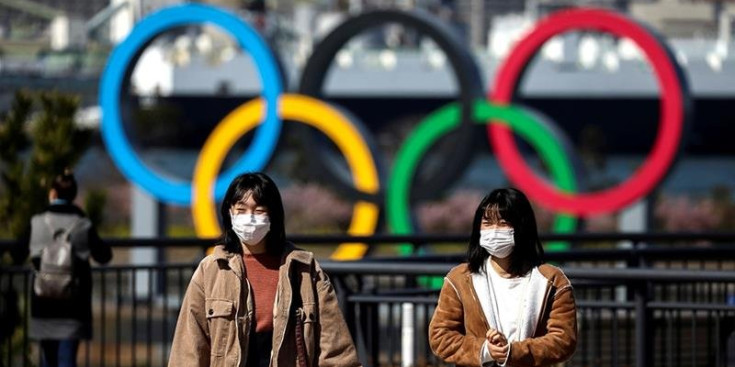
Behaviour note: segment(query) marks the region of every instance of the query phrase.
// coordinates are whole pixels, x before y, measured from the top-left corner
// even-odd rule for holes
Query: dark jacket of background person
[[[105,264],[111,260],[112,254],[110,247],[101,240],[94,227],[81,209],[74,204],[51,204],[45,211],[34,216],[31,221],[30,233],[22,240],[26,254],[30,253],[31,260],[35,269],[39,269],[41,251],[45,244],[51,243],[53,234],[45,221],[44,216],[49,213],[52,227],[68,229],[81,218],[82,222],[78,223],[72,233],[70,239],[76,259],[75,268],[75,275],[79,280],[78,295],[68,300],[50,300],[37,297],[31,288],[31,317],[29,329],[29,336],[34,339],[41,340],[90,339],[92,334],[91,322],[92,318],[91,305],[92,279],[91,274],[90,257],[100,264]]]
[[[461,366],[480,366],[480,350],[485,341],[489,323],[474,290],[471,273],[466,263],[453,268],[446,277],[440,295],[437,307],[429,327],[429,343],[433,352],[448,362]],[[536,367],[553,365],[568,360],[576,350],[577,336],[576,309],[573,290],[570,281],[558,268],[544,264],[538,267],[539,272],[548,280],[541,314],[533,338],[513,342],[507,362],[508,366],[520,367],[531,366]]]
[[[201,262],[193,275],[182,304],[170,353],[169,366],[175,367],[202,366],[221,367],[241,367],[247,360],[250,327],[255,320],[252,297],[248,282],[243,281],[244,267],[241,255],[226,251],[223,245],[214,247],[214,252]],[[289,243],[285,249],[279,275],[274,311],[271,367],[297,366],[297,341],[294,324],[298,316],[303,322],[303,345],[306,355],[306,365],[312,367],[352,367],[360,365],[350,333],[340,311],[333,286],[310,252],[295,249]]]

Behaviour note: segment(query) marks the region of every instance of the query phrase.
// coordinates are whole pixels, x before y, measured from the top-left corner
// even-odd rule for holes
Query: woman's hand
[[[491,329],[485,334],[489,344],[489,351],[491,356],[497,363],[501,364],[505,363],[506,357],[508,353],[508,343],[506,337],[500,332],[494,329]]]
[[[505,336],[500,332],[496,330],[491,328],[486,334],[486,337],[488,341],[491,345],[503,346],[507,344],[507,340]]]

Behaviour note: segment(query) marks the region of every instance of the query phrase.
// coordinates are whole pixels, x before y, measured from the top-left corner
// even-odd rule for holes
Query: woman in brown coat
[[[429,341],[433,352],[445,361],[461,366],[547,366],[568,360],[575,351],[577,336],[575,300],[571,284],[560,269],[542,263],[543,249],[538,238],[535,216],[528,200],[522,192],[514,189],[499,189],[493,191],[484,198],[476,210],[468,252],[468,262],[453,268],[446,277],[435,312],[429,327]]]
[[[280,194],[274,182],[263,173],[247,173],[234,179],[227,191],[221,207],[221,219],[224,232],[222,243],[216,246],[213,253],[202,260],[193,275],[182,304],[170,355],[169,366],[176,367],[196,366],[261,367],[359,366],[354,345],[338,305],[332,284],[310,252],[295,249],[292,244],[285,241],[284,213]]]

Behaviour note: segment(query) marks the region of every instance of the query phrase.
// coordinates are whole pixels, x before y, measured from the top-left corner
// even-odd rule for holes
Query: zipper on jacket
[[[269,366],[273,366],[273,356],[277,354],[279,349],[280,349],[285,338],[286,331],[288,328],[288,324],[290,321],[290,312],[293,299],[293,288],[291,282],[291,261],[287,261],[288,264],[284,263],[284,266],[287,266],[287,274],[286,278],[289,283],[289,287],[292,289],[291,296],[288,300],[287,309],[286,307],[287,313],[284,318],[285,318],[285,328],[278,343],[272,349],[270,359]],[[277,289],[281,289],[281,280],[279,276],[279,280],[277,285]]]
[[[248,349],[250,344],[249,337],[250,328],[242,328],[242,334],[247,337],[247,341],[243,347],[242,340],[238,340],[238,346],[240,347],[240,351],[237,364],[237,367],[239,367],[243,357],[243,351],[245,354],[250,353]],[[247,292],[246,299],[245,297],[246,308],[247,310],[247,304],[250,297],[251,290],[251,286],[248,279],[244,278],[246,286]],[[238,339],[240,338],[240,333],[239,328],[244,325],[238,325],[236,328]],[[250,318],[250,313],[248,309],[248,312],[242,316],[246,319]],[[241,282],[240,299],[241,297],[240,303],[242,303],[242,284]]]
[[[238,283],[238,299],[235,316],[236,334],[237,347],[239,348],[238,358],[236,366],[239,367],[241,363],[243,351],[241,338],[240,337],[240,330],[241,326],[240,321],[240,315],[239,315],[243,300],[242,299],[242,282],[244,278],[249,293],[250,286],[248,280],[242,276],[244,273],[244,265],[243,260],[241,257],[239,262],[242,269],[242,271],[239,275],[235,269],[230,269],[233,271],[240,281]],[[247,350],[247,344],[244,349]],[[245,301],[247,303],[247,297]]]
[[[307,359],[306,347],[304,337],[304,324],[303,319],[306,317],[303,311],[303,307],[296,310],[295,315],[296,319],[295,324],[296,344],[297,360],[297,367],[308,367],[306,357]]]
[[[279,312],[279,308],[278,308],[280,301],[281,293],[279,285],[277,284],[277,288],[275,297],[274,298],[273,308],[274,312],[274,316],[275,318],[275,314]],[[272,366],[273,361],[274,349],[272,346],[269,358],[269,366]],[[280,283],[280,278],[279,276],[279,281],[278,283]],[[275,319],[274,321],[274,327],[275,325]]]
[[[242,301],[242,279],[239,283],[238,297],[238,301],[236,309],[235,321],[236,329],[236,333],[237,347],[241,350],[238,354],[238,358],[236,366],[239,367],[242,359],[242,346],[241,348],[242,342],[240,336],[240,316],[239,314]]]

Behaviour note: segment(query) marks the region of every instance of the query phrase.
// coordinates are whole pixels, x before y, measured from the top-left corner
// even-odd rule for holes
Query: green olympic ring
[[[460,126],[461,116],[461,107],[454,103],[438,110],[422,120],[404,142],[396,156],[394,165],[389,178],[386,195],[388,225],[395,234],[410,234],[414,231],[410,206],[409,193],[414,174],[421,159],[431,146],[440,138]],[[473,118],[475,123],[483,125],[498,123],[508,127],[532,145],[548,168],[553,181],[563,192],[574,193],[577,189],[575,172],[572,163],[564,149],[560,139],[551,128],[551,124],[545,124],[541,117],[522,108],[511,106],[501,106],[492,104],[486,100],[479,100],[473,104]],[[556,214],[553,227],[555,233],[572,233],[577,227],[577,217],[569,214]],[[565,243],[554,242],[546,245],[551,251],[568,247]],[[398,252],[403,255],[412,253],[412,245],[401,245]]]

